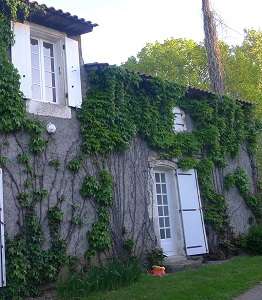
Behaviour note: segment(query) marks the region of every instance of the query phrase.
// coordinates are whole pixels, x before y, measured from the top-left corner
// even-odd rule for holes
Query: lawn
[[[229,300],[245,291],[256,284],[262,281],[262,256],[256,257],[239,257],[225,263],[218,265],[205,265],[198,269],[192,270],[188,270],[169,275],[163,278],[155,278],[145,274],[140,281],[131,286],[114,291],[97,293],[80,300],[140,300],[144,299],[157,300]]]

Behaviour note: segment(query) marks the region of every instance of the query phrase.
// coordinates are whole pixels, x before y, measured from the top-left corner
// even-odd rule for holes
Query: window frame
[[[40,43],[39,47],[40,69],[40,81],[41,95],[41,99],[35,99],[33,96],[33,73],[32,76],[32,101],[37,101],[43,103],[49,103],[55,105],[67,105],[66,92],[67,85],[66,74],[66,64],[65,53],[63,45],[65,44],[65,34],[56,31],[52,29],[31,23],[30,24],[30,45],[31,43],[31,39],[35,39]],[[54,57],[54,67],[56,95],[56,101],[47,100],[46,95],[45,75],[43,45],[44,42],[48,43],[53,45]]]
[[[183,132],[187,131],[186,117],[185,112],[179,107],[177,106],[173,108],[173,114],[174,118],[173,125],[173,131],[176,133]],[[181,122],[179,122],[176,120],[176,116],[179,116],[181,120]]]

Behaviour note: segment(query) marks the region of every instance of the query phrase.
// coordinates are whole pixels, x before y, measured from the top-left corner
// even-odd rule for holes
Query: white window
[[[162,172],[161,173],[157,172],[155,173],[156,191],[157,202],[158,212],[160,236],[161,239],[170,239],[171,237],[171,231],[170,220],[168,202],[167,186],[166,177],[166,173]]]
[[[82,97],[80,70],[79,45],[78,41],[67,37],[66,34],[41,26],[29,23],[23,23],[15,22],[13,25],[15,39],[15,43],[12,48],[12,62],[19,72],[21,80],[21,90],[25,98],[30,100],[31,106],[44,113],[47,111],[42,105],[54,105],[48,111],[54,112],[55,111],[59,112],[60,106],[81,107]]]
[[[173,110],[174,119],[174,123],[173,128],[174,132],[182,132],[187,130],[186,126],[185,113],[179,107],[175,107]]]
[[[57,64],[57,56],[55,52],[56,48],[54,43],[31,37],[31,51],[32,73],[32,99],[37,100],[55,103],[57,103],[58,98],[58,86],[57,82],[59,79],[59,74]]]

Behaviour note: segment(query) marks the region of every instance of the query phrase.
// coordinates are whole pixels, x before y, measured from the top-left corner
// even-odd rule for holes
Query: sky
[[[128,57],[136,55],[148,42],[163,41],[169,38],[189,38],[198,41],[203,40],[203,30],[201,10],[201,0],[88,0],[40,0],[39,2],[71,13],[85,19],[100,25],[92,32],[82,36],[83,55],[85,63],[98,62],[106,62],[112,64],[119,64],[126,61]],[[262,29],[262,0],[211,0],[212,5],[217,14],[217,18],[223,21],[218,27],[219,37],[230,44],[241,43],[244,35],[243,30],[246,28]]]

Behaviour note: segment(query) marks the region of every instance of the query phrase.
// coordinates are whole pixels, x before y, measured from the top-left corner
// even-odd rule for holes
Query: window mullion
[[[40,49],[41,70],[41,74],[42,78],[41,82],[42,96],[42,100],[45,101],[46,101],[45,83],[45,72],[44,57],[43,44],[43,40],[40,40],[41,48],[40,46],[41,51]]]

